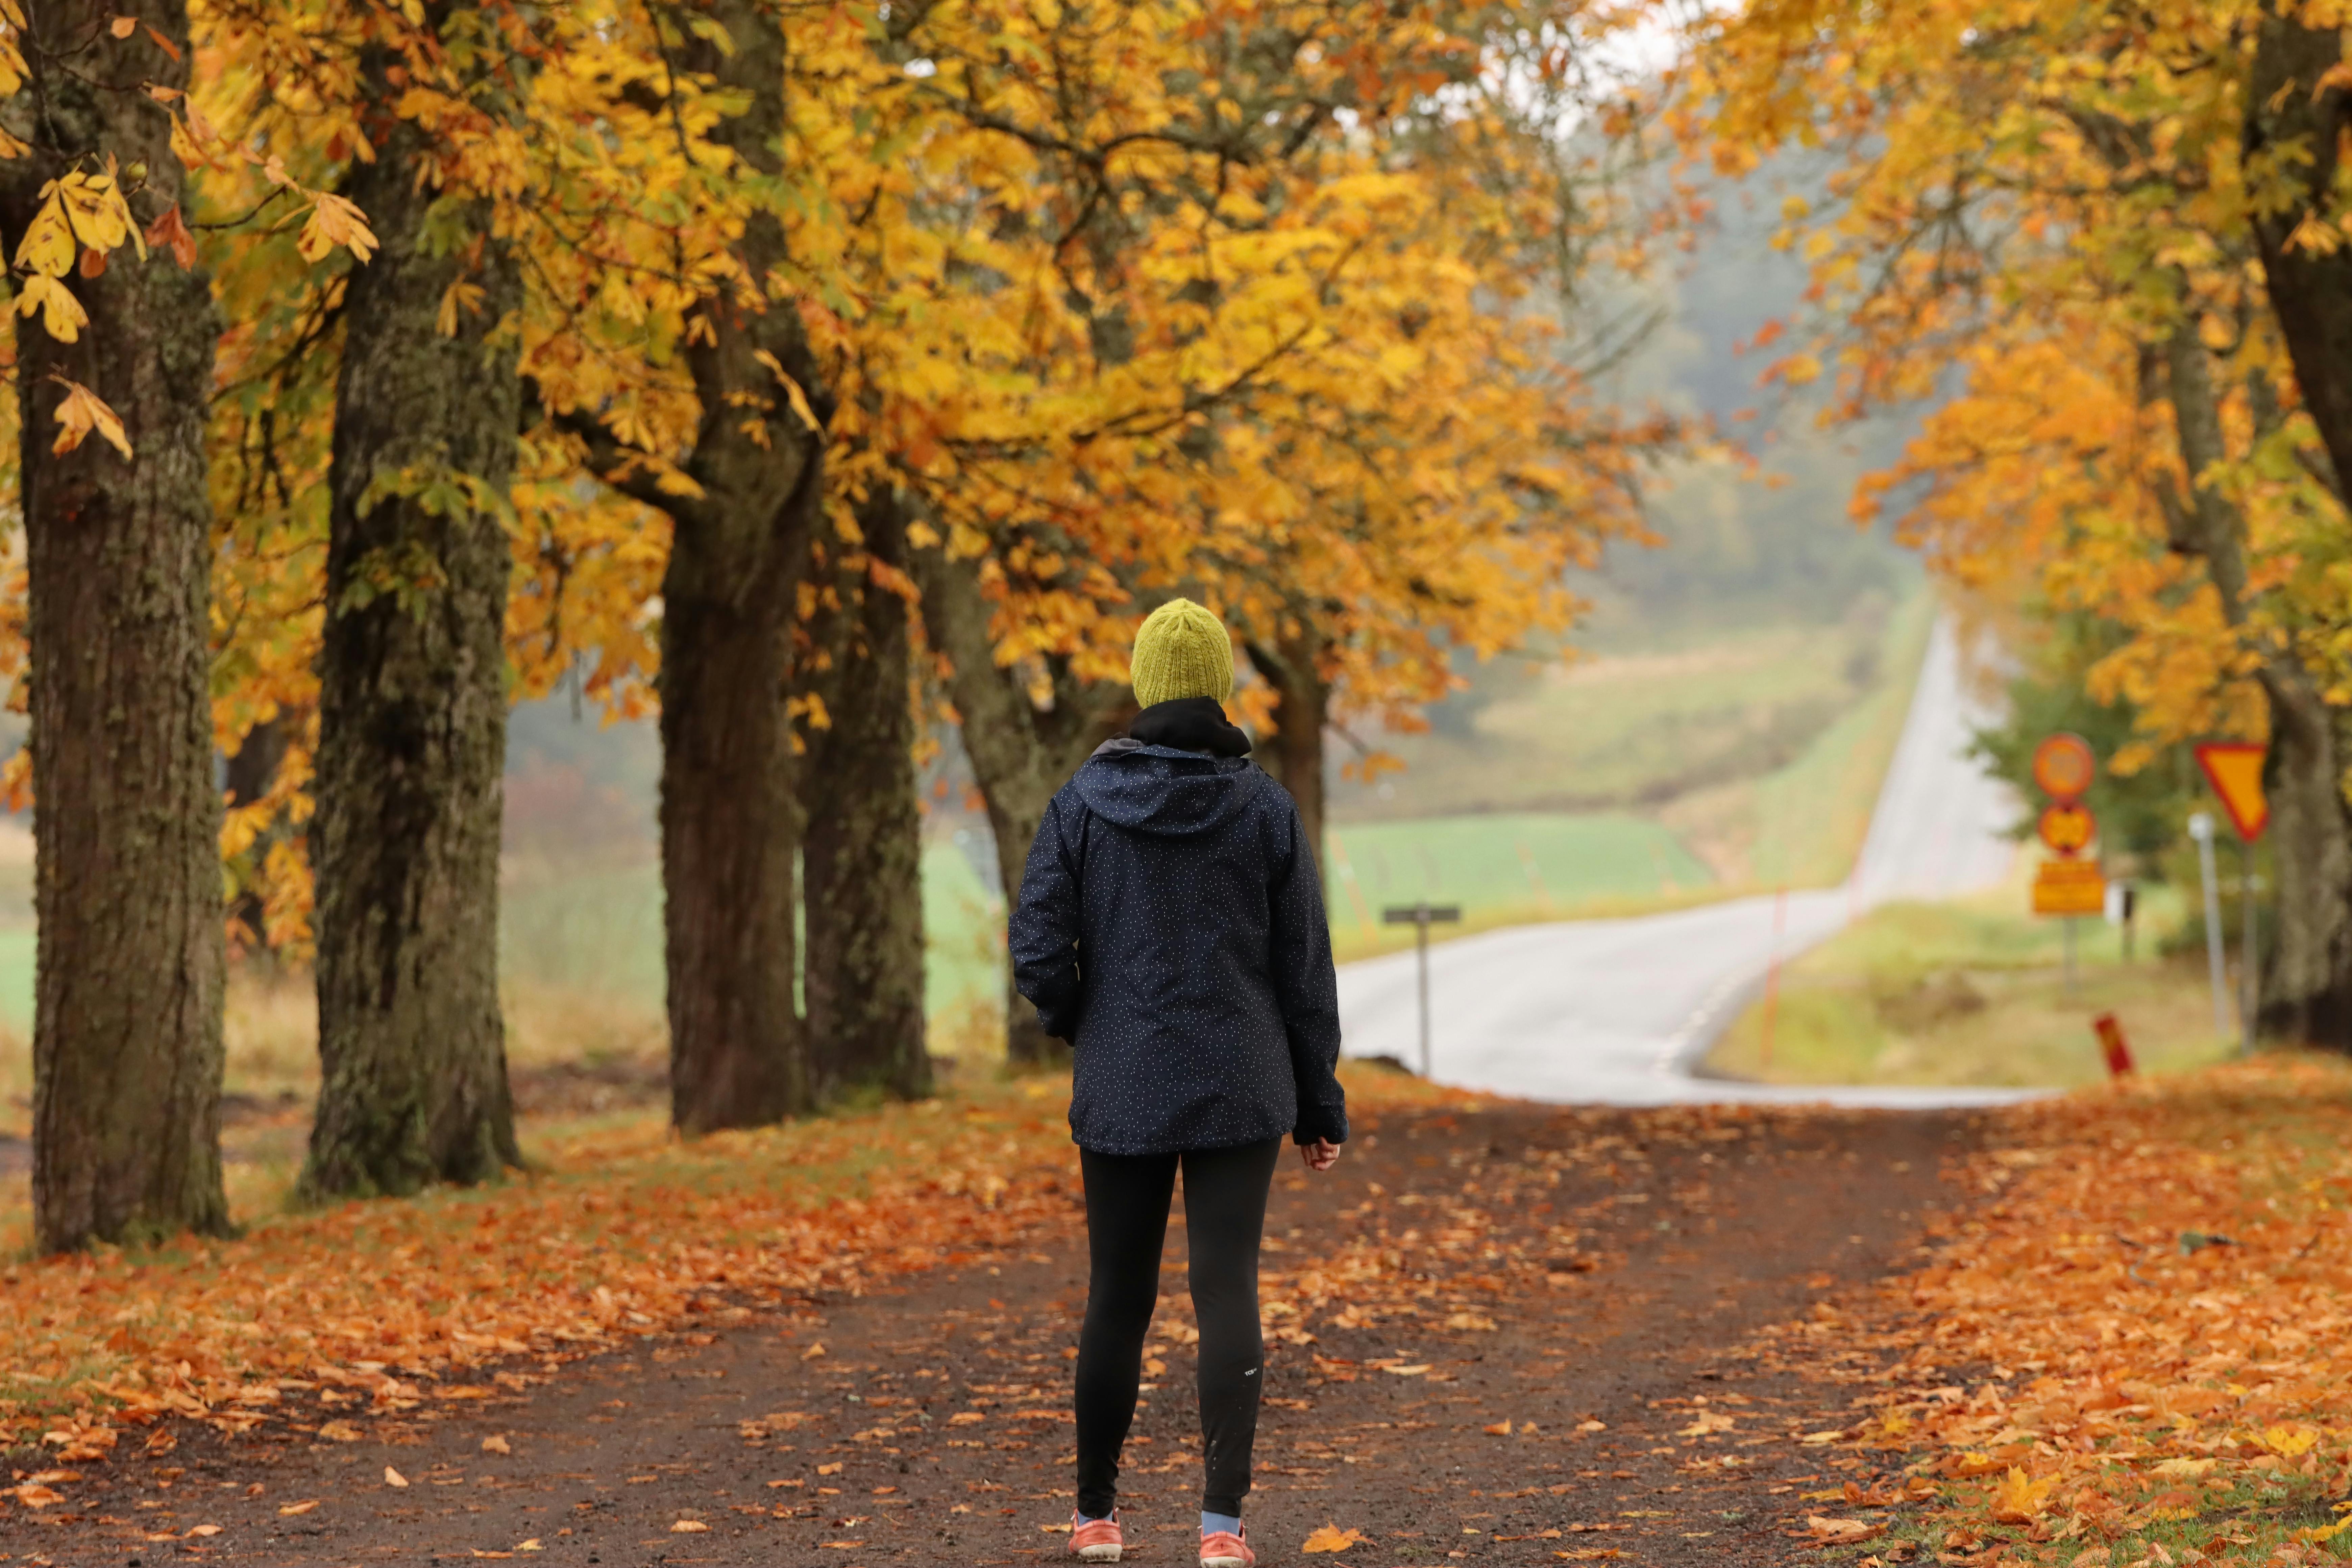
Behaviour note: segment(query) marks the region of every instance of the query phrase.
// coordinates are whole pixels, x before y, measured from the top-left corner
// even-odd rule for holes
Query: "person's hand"
[[[1303,1162],[1309,1170],[1319,1173],[1330,1169],[1340,1156],[1341,1145],[1328,1140],[1319,1139],[1314,1142],[1297,1145]]]

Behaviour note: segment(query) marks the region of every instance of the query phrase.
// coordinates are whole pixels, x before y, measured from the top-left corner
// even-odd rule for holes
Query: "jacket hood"
[[[1263,776],[1246,758],[1214,756],[1120,738],[1104,743],[1077,772],[1073,783],[1085,805],[1094,813],[1122,827],[1168,837],[1183,837],[1213,830],[1244,809]]]

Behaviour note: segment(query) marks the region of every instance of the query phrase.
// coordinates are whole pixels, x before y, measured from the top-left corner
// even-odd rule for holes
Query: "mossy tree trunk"
[[[748,303],[730,294],[704,307],[709,331],[691,334],[684,358],[704,412],[693,448],[678,465],[702,492],[691,498],[666,494],[632,464],[627,448],[586,410],[556,410],[558,421],[588,442],[591,465],[616,488],[672,518],[673,545],[664,577],[660,725],[664,746],[661,816],[673,1122],[687,1133],[770,1122],[814,1104],[804,1028],[796,1010],[795,870],[800,834],[788,699],[797,599],[823,496],[824,428],[832,406],[797,310],[788,299]],[[766,177],[782,173],[786,46],[773,11],[751,0],[713,0],[705,5],[654,7],[679,70],[709,76],[743,105],[712,132],[749,170]],[[736,247],[742,276],[761,280],[780,274],[788,259],[783,226],[772,211],[754,212]],[[797,381],[820,427],[812,429],[789,405],[772,363]],[[690,16],[718,25],[724,46],[686,26]]]
[[[267,935],[266,863],[272,847],[285,839],[282,821],[266,832],[228,866],[234,890],[229,897],[228,910],[231,935],[243,958],[269,957],[272,953]],[[226,762],[223,772],[228,807],[248,806],[266,798],[274,786],[289,745],[294,725],[291,717],[282,712],[252,726]]]
[[[953,560],[934,547],[914,553],[929,641],[950,662],[949,692],[958,711],[960,732],[992,824],[1006,907],[1017,903],[1024,862],[1051,798],[1101,742],[1111,736],[1136,710],[1127,686],[1080,681],[1062,658],[1046,661],[1052,700],[1043,707],[1032,700],[1024,672],[998,665],[991,626],[992,612],[976,560]],[[1008,967],[1005,984],[1008,1060],[1017,1066],[1044,1066],[1067,1060],[1067,1047],[1042,1031],[1033,1007],[1014,989]]]
[[[914,754],[916,719],[910,605],[897,587],[907,568],[907,520],[898,493],[879,489],[857,511],[864,543],[832,572],[834,598],[812,632],[824,668],[812,673],[809,689],[824,699],[830,723],[808,733],[801,796],[805,814],[803,873],[810,1058],[822,1094],[872,1086],[901,1098],[920,1098],[932,1087],[925,1039],[920,807]]]
[[[522,299],[520,266],[488,231],[487,205],[439,191],[425,176],[436,153],[425,131],[392,114],[400,55],[376,46],[363,58],[374,161],[354,163],[346,194],[366,212],[383,249],[350,275],[333,438],[330,540],[316,781],[317,971],[322,1081],[302,1186],[312,1196],[409,1193],[432,1181],[478,1182],[518,1163],[498,986],[498,883],[508,679],[503,635],[510,559],[506,522],[521,409],[516,343],[499,329]],[[462,283],[482,291],[450,335],[436,321],[452,288]],[[425,25],[438,28],[451,7],[433,5]],[[452,223],[476,240],[451,244]]]
[[[228,1228],[218,1148],[225,948],[209,672],[208,576],[211,559],[205,421],[219,325],[207,279],[159,250],[142,259],[125,247],[98,275],[69,279],[89,319],[70,345],[26,322],[16,331],[21,513],[26,543],[38,941],[34,1029],[33,1192],[36,1247],[42,1251]],[[28,5],[25,52],[33,79],[4,110],[8,129],[31,150],[0,167],[0,227],[22,237],[38,206],[42,184],[73,169],[145,168],[128,200],[142,226],[184,199],[185,174],[171,145],[171,119],[146,87],[186,87],[190,25],[180,0]],[[119,415],[136,455],[128,461],[95,435],[67,454],[53,452],[54,412],[66,394],[53,376],[86,385]],[[149,27],[171,47],[114,40],[108,19],[120,13]]]
[[[2340,81],[2319,85],[2347,59],[2344,29],[2306,26],[2284,0],[2273,0],[2260,24],[2248,92],[2244,141],[2248,155],[2294,153],[2284,171],[2291,201],[2255,215],[2254,226],[2272,307],[2287,346],[2302,397],[2329,456],[2330,483],[2352,505],[2352,247],[2312,242],[2311,234],[2326,235],[2347,209],[2342,183],[2345,138],[2352,133],[2352,88]],[[2312,216],[2320,221],[2300,242],[2294,237]]]

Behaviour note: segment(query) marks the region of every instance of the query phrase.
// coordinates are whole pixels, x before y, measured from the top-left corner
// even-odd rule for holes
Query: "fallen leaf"
[[[1483,1426],[1482,1431],[1487,1435],[1507,1436],[1512,1435],[1513,1424],[1508,1418],[1499,1422]]]
[[[1809,1446],[1820,1446],[1836,1442],[1844,1437],[1845,1432],[1841,1429],[1816,1432],[1803,1435],[1800,1441]]]
[[[279,1506],[278,1511],[280,1516],[299,1516],[306,1514],[316,1509],[320,1503],[320,1500],[311,1499]]]
[[[518,1543],[515,1550],[520,1552],[535,1552],[542,1550],[542,1542],[538,1538],[531,1538]]]
[[[2297,1458],[2309,1451],[2316,1445],[2320,1435],[2315,1429],[2306,1426],[2290,1426],[2274,1425],[2265,1430],[2260,1438],[2263,1447],[2282,1458]]]
[[[109,29],[111,36],[118,40],[129,38],[138,26],[137,17],[129,16],[117,16],[111,19]]]
[[[483,1437],[480,1443],[481,1451],[500,1455],[511,1455],[512,1449],[505,1436],[493,1434]]]
[[[1850,1518],[1832,1518],[1811,1514],[1806,1521],[1809,1532],[1818,1542],[1839,1544],[1857,1542],[1876,1535],[1884,1528],[1879,1522]]]
[[[1606,1430],[1606,1424],[1597,1419],[1590,1419],[1578,1425],[1574,1429],[1580,1433],[1590,1433]]]
[[[852,1540],[824,1542],[820,1543],[823,1548],[846,1550],[858,1548],[863,1544],[862,1541]]]
[[[949,1425],[967,1425],[982,1422],[986,1419],[984,1413],[977,1411],[961,1411],[954,1414],[949,1417]]]
[[[1348,1550],[1365,1542],[1367,1538],[1361,1531],[1352,1529],[1342,1530],[1335,1525],[1328,1523],[1311,1532],[1301,1545],[1301,1552],[1307,1553],[1334,1553]]]
[[[189,1537],[207,1538],[221,1533],[225,1528],[215,1524],[204,1523],[191,1527],[185,1533]]]
[[[36,1510],[55,1505],[64,1500],[63,1495],[51,1488],[36,1482],[26,1482],[14,1488],[11,1493],[21,1502]]]
[[[806,1361],[824,1357],[828,1353],[823,1342],[816,1342],[809,1346],[803,1353],[801,1359]]]
[[[1699,1410],[1692,1424],[1678,1430],[1677,1435],[1687,1436],[1699,1436],[1733,1430],[1736,1424],[1735,1418],[1729,1415],[1710,1410]]]
[[[387,1465],[383,1471],[383,1479],[387,1485],[395,1488],[406,1488],[410,1484],[404,1476],[395,1468]]]
[[[816,1473],[822,1476],[838,1475],[842,1472],[843,1464],[838,1461],[819,1465]]]
[[[331,1420],[319,1426],[317,1436],[321,1439],[340,1443],[354,1443],[362,1440],[362,1435],[359,1428],[351,1423],[341,1420]]]
[[[1395,1375],[1403,1376],[1416,1376],[1425,1374],[1432,1371],[1432,1365],[1427,1363],[1400,1366],[1396,1365],[1384,1366],[1382,1370]]]
[[[688,1533],[706,1532],[709,1528],[708,1524],[699,1521],[682,1519],[674,1521],[669,1528],[671,1533]]]
[[[2054,1474],[2037,1481],[2031,1479],[2021,1468],[2011,1467],[1995,1489],[1991,1502],[1991,1515],[1995,1521],[2007,1523],[2028,1524],[2034,1522],[2044,1510],[2048,1496],[2057,1484],[2060,1478]]]

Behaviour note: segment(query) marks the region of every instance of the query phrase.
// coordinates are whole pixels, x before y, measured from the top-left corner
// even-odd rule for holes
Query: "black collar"
[[[1206,696],[1167,700],[1143,709],[1129,725],[1129,737],[1141,743],[1228,757],[1246,756],[1252,749],[1248,734],[1228,721],[1220,704]]]

